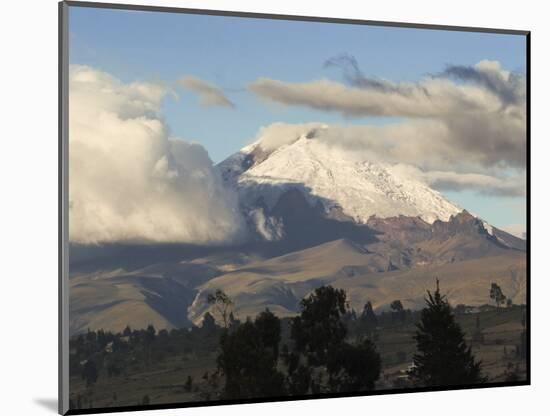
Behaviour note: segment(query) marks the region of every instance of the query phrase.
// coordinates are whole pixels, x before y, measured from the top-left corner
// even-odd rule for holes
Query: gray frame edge
[[[59,223],[58,232],[58,305],[59,309],[58,348],[58,413],[64,416],[69,410],[69,296],[68,289],[68,204],[68,125],[68,51],[69,33],[68,22],[68,4],[62,1],[58,3],[58,35],[59,39],[58,52],[59,65],[58,72],[58,95],[58,120],[59,124],[58,139],[58,219]]]
[[[114,3],[91,1],[66,0],[64,1],[68,6],[75,7],[96,8],[118,10],[128,10],[154,12],[174,13],[247,18],[311,22],[320,22],[340,24],[365,25],[372,26],[438,30],[500,34],[513,35],[528,35],[531,30],[494,28],[467,26],[446,25],[438,24],[385,21],[347,18],[340,18],[321,16],[312,16],[255,12],[226,10],[187,8],[176,6],[160,6],[136,4],[124,3]]]

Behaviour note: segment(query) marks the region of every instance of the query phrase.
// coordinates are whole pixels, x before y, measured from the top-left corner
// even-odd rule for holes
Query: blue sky
[[[163,114],[174,136],[201,143],[208,151],[213,162],[218,162],[253,140],[260,127],[279,121],[292,123],[317,121],[344,124],[377,124],[395,121],[390,119],[372,118],[348,119],[336,114],[300,108],[269,105],[245,90],[246,85],[262,76],[289,82],[304,82],[324,78],[342,81],[342,74],[335,68],[324,68],[323,64],[329,58],[345,53],[355,56],[365,74],[394,81],[415,81],[428,74],[439,72],[448,64],[473,65],[484,59],[497,60],[507,70],[525,72],[525,38],[517,35],[504,35],[351,25],[146,12],[70,7],[70,63],[88,65],[103,70],[126,82],[139,80],[172,82],[184,75],[192,75],[213,83],[222,88],[229,99],[235,103],[235,109],[218,107],[206,108],[199,105],[197,97],[188,91],[179,90],[179,101],[168,97],[163,104]],[[496,225],[521,224],[525,222],[525,199],[481,196],[472,192],[445,192],[451,199]]]

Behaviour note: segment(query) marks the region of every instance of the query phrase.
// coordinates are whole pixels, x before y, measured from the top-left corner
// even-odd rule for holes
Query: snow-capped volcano
[[[218,166],[225,180],[238,189],[242,203],[247,206],[254,206],[260,201],[269,208],[276,204],[280,196],[291,188],[301,190],[308,201],[313,205],[321,203],[326,213],[339,212],[361,224],[366,223],[370,217],[386,218],[402,215],[412,217],[419,217],[429,223],[439,220],[445,221],[463,210],[426,184],[392,165],[364,159],[355,152],[329,146],[317,138],[325,127],[320,126],[307,129],[301,134],[290,140],[280,140],[283,144],[273,148],[265,144],[263,137],[222,162]]]

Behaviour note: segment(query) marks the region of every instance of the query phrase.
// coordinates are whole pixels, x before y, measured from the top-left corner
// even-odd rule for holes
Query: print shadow
[[[35,397],[34,402],[42,407],[52,413],[57,413],[58,409],[58,400],[55,398],[36,398]]]

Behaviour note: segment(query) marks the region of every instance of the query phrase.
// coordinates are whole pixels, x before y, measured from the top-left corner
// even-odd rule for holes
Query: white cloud
[[[250,218],[255,227],[256,231],[261,235],[261,237],[267,241],[277,241],[281,240],[284,236],[284,227],[282,219],[268,216],[266,216],[263,208],[260,207],[250,210],[249,215]]]
[[[69,138],[69,233],[71,242],[89,244],[111,242],[181,242],[203,244],[220,244],[241,238],[245,224],[239,213],[237,197],[225,189],[204,148],[197,144],[169,138],[168,129],[159,113],[161,101],[170,91],[165,85],[150,83],[123,83],[106,73],[84,66],[71,66],[69,108],[70,121]]]
[[[300,138],[300,136],[307,134],[313,134],[318,130],[324,129],[325,125],[318,123],[314,123],[292,124],[277,122],[264,127],[260,128],[257,137],[260,146],[265,152],[270,152],[284,145],[291,144]]]

